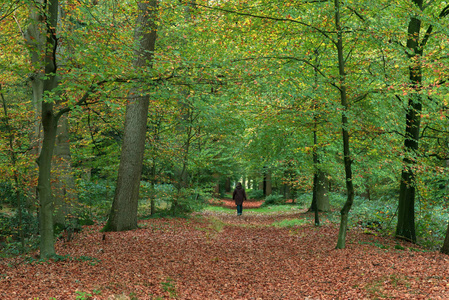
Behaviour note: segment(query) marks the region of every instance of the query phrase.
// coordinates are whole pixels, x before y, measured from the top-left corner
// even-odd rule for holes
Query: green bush
[[[86,181],[82,180],[78,183],[78,194],[79,204],[73,214],[79,221],[79,225],[92,225],[95,221],[102,222],[108,218],[115,190],[115,183],[107,180]]]
[[[191,189],[181,189],[175,196],[178,202],[173,202],[171,207],[171,211],[176,215],[182,215],[191,213],[195,211],[200,211],[205,205],[205,201],[199,193],[195,193],[195,190]]]
[[[21,243],[20,230],[21,228],[24,240],[24,246],[29,249],[33,249],[37,247],[38,239],[37,240],[38,230],[38,220],[36,216],[26,210],[22,210],[22,223],[20,226],[18,210],[12,214],[0,213],[0,252],[4,255],[17,255],[24,251]]]
[[[261,205],[263,206],[278,205],[285,204],[285,200],[283,196],[284,195],[272,194],[266,197],[264,203]]]
[[[89,205],[102,205],[106,202],[109,206],[114,196],[115,188],[115,183],[107,180],[87,181],[81,180],[78,184],[78,198],[81,203]]]
[[[11,215],[3,213],[0,213],[0,236],[8,236],[15,240],[19,240],[19,229],[20,225],[19,218],[19,214],[17,210],[15,213]],[[22,210],[22,221],[21,228],[23,232],[25,238],[27,238],[38,233],[38,220],[36,216],[26,210]]]
[[[247,193],[247,198],[252,199],[254,199],[259,200],[264,198],[263,190],[248,190]]]
[[[1,205],[2,203],[12,205],[12,206],[17,207],[18,205],[18,201],[16,193],[13,186],[10,182],[0,182],[0,200],[1,198],[0,208],[1,210]],[[20,193],[20,200],[23,204],[24,203],[26,199],[22,193]]]

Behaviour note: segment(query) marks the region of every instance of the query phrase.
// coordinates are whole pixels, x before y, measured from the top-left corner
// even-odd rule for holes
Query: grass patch
[[[235,214],[235,210],[233,208],[232,210],[228,208],[219,206],[207,206],[201,210],[203,211],[207,211],[219,213],[231,214]]]
[[[309,223],[309,220],[305,219],[287,219],[280,221],[272,223],[272,226],[277,227],[292,227],[301,226]]]
[[[388,276],[383,276],[376,280],[372,281],[365,286],[365,290],[371,295],[372,299],[389,298],[393,298],[388,295],[387,291],[384,286],[390,286],[396,288],[402,286],[410,290],[410,284],[409,279],[406,275],[393,273]]]
[[[387,246],[377,242],[370,242],[360,241],[359,244],[365,244],[374,246],[381,249],[389,249],[389,246]]]
[[[302,206],[294,204],[286,204],[284,205],[275,205],[267,207],[253,208],[244,208],[243,211],[244,214],[267,214],[290,213],[300,212],[303,208]],[[235,209],[225,208],[227,207],[213,206],[207,206],[202,211],[206,211],[218,213],[229,214],[231,215],[236,213]]]

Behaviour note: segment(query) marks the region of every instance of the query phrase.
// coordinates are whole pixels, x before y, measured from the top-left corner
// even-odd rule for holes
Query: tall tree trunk
[[[52,175],[54,179],[52,188],[54,196],[55,208],[54,219],[55,223],[62,225],[64,227],[76,225],[68,220],[73,220],[73,212],[76,204],[77,197],[75,179],[73,173],[71,162],[71,156],[69,130],[69,123],[67,115],[62,115],[58,122],[56,141],[52,165]],[[64,45],[58,45],[56,56],[58,60],[58,68],[65,67],[67,54],[68,49]],[[65,16],[64,10],[59,5],[58,16],[58,23],[62,22]]]
[[[73,175],[71,164],[71,155],[69,137],[69,130],[68,117],[64,114],[59,120],[57,130],[56,141],[52,165],[52,175],[55,179],[52,188],[54,195],[55,209],[54,220],[55,224],[61,224],[63,227],[75,225],[69,221],[76,203],[77,196],[75,186],[75,179]]]
[[[124,134],[117,182],[114,199],[107,223],[102,231],[117,231],[128,230],[137,228],[137,213],[140,182],[145,144],[145,138],[147,126],[147,119],[149,103],[149,97],[146,92],[138,88],[133,88],[128,98],[129,102],[126,108]],[[152,1],[137,3],[139,12],[135,34],[135,39],[139,44],[138,48],[135,53],[136,57],[134,64],[135,69],[137,69],[152,64],[155,47],[157,33],[155,19],[157,12],[158,2],[155,0],[150,0]]]
[[[406,118],[406,125],[404,146],[406,153],[404,160],[404,168],[401,175],[398,215],[398,221],[396,231],[396,236],[408,240],[412,242],[416,242],[415,222],[415,211],[414,207],[415,199],[415,174],[413,168],[414,160],[412,156],[418,149],[422,104],[420,95],[417,93],[409,97]],[[422,81],[422,74],[421,63],[422,49],[419,44],[419,40],[421,27],[421,21],[416,17],[412,17],[409,23],[408,29],[407,46],[409,50],[409,59],[410,63],[409,72],[409,78],[411,87],[418,92],[420,90]],[[414,0],[413,2],[422,10],[423,0]]]
[[[31,76],[32,88],[32,101],[35,113],[33,143],[33,154],[37,156],[40,154],[41,150],[43,135],[43,130],[41,120],[43,95],[44,89],[44,76],[40,67],[44,58],[44,53],[46,42],[45,36],[46,36],[47,27],[42,19],[40,8],[44,6],[44,2],[41,0],[36,2],[31,8],[30,18],[33,22],[28,27],[25,36],[25,40],[30,49],[32,66],[36,68],[35,73]],[[72,208],[73,200],[77,198],[74,179],[71,166],[71,159],[69,139],[69,132],[68,119],[64,116],[59,124],[52,165],[52,176],[54,179],[52,187],[55,204],[55,222],[66,225],[66,216],[71,214]],[[58,68],[63,64],[60,60],[62,48],[59,44],[55,55],[58,60]],[[60,22],[61,16],[61,8],[58,6],[58,19]],[[57,86],[57,75],[54,79]]]
[[[338,62],[340,81],[340,88],[339,86],[341,105],[343,106],[342,117],[342,129],[343,151],[344,157],[345,177],[347,193],[347,198],[345,203],[340,212],[341,218],[337,244],[336,248],[341,249],[345,248],[345,243],[349,212],[352,206],[354,198],[354,191],[352,179],[352,160],[350,154],[350,142],[347,116],[346,112],[349,106],[347,96],[345,78],[345,63],[343,53],[343,41],[342,30],[340,22],[340,0],[335,0],[335,21],[337,33],[337,43],[336,43],[338,55]]]
[[[42,0],[37,0],[34,5],[30,5],[30,18],[31,22],[26,31],[24,37],[30,53],[32,67],[34,68],[34,72],[30,77],[32,89],[32,103],[35,116],[34,119],[34,132],[31,143],[33,146],[32,153],[36,158],[40,155],[42,139],[43,134],[42,129],[41,115],[43,92],[43,83],[44,75],[41,66],[44,59],[44,52],[46,41],[45,37],[46,27],[44,22],[42,22],[42,14],[38,6],[42,4]],[[27,206],[32,207],[32,203],[28,202]],[[36,196],[37,194],[37,186],[36,188]]]
[[[313,191],[312,202],[311,206],[311,210],[315,212],[315,224],[319,225],[318,211],[326,211],[330,210],[329,199],[327,195],[327,179],[324,172],[320,168],[319,164],[318,149],[318,145],[317,134],[319,117],[317,111],[317,101],[318,100],[314,99],[313,108],[314,112],[313,119],[314,124],[313,137],[313,160],[314,168]],[[315,87],[318,88],[318,78],[319,58],[319,54],[318,50],[315,50],[316,57],[315,60]]]
[[[38,185],[37,189],[39,198],[39,227],[41,239],[40,242],[40,253],[41,257],[46,258],[55,255],[53,227],[53,221],[54,203],[51,186],[51,163],[56,140],[57,127],[59,115],[55,115],[53,109],[54,105],[53,103],[54,99],[44,99],[48,101],[42,101],[41,112],[41,119],[43,127],[43,139],[41,152],[37,161],[39,166]],[[46,14],[41,16],[46,23],[47,33],[44,64],[45,66],[44,72],[43,89],[44,94],[51,91],[56,88],[57,84],[56,74],[57,70],[56,59],[56,55],[57,41],[56,32],[58,16],[58,1],[55,0],[48,3]]]
[[[414,155],[419,149],[419,138],[421,117],[422,105],[422,100],[420,92],[422,87],[422,59],[423,51],[430,37],[433,30],[432,23],[428,28],[422,39],[420,40],[421,22],[416,15],[409,20],[407,42],[409,65],[409,83],[411,88],[415,93],[409,96],[406,117],[406,125],[404,145],[406,155],[403,160],[404,166],[401,175],[400,190],[398,210],[398,221],[396,231],[396,236],[408,240],[412,242],[416,242],[415,222],[415,213],[414,209],[416,189],[416,184],[414,166],[415,162]],[[447,17],[449,14],[449,5],[446,5],[441,11],[438,17],[440,19]],[[422,12],[423,8],[423,0],[411,0]]]

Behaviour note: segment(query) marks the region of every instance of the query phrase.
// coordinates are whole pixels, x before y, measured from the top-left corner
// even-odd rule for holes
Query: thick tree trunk
[[[76,206],[77,197],[75,180],[73,173],[71,162],[71,156],[69,130],[69,124],[67,115],[62,115],[58,121],[56,141],[52,166],[53,185],[52,187],[54,195],[55,207],[55,211],[54,218],[55,224],[59,224],[65,228],[77,225],[74,223],[73,212]],[[57,52],[55,53],[59,68],[64,67],[66,63],[67,52],[68,50],[66,46],[58,45]],[[59,12],[58,23],[62,22],[65,16],[65,12],[60,5],[58,12]],[[59,78],[57,78],[58,82],[59,84]]]
[[[30,5],[30,17],[31,23],[27,28],[25,35],[25,41],[30,52],[32,66],[34,66],[34,72],[30,77],[32,89],[32,102],[35,116],[34,119],[34,132],[31,143],[33,148],[31,153],[37,157],[40,155],[43,131],[42,128],[41,115],[43,92],[43,80],[44,76],[41,67],[44,56],[45,42],[46,44],[45,33],[46,32],[45,25],[41,20],[41,12],[34,5]],[[32,207],[32,203],[28,200],[27,206]],[[40,4],[43,0],[39,0],[35,2]],[[37,186],[35,192],[37,196]],[[36,174],[34,175],[37,177],[40,175]]]
[[[73,206],[73,200],[77,198],[75,190],[75,181],[72,174],[70,149],[69,140],[68,119],[64,116],[59,123],[52,165],[52,178],[54,178],[52,187],[55,204],[55,222],[66,226],[66,216],[71,214]],[[30,51],[32,65],[36,67],[36,72],[31,76],[32,88],[32,101],[35,113],[33,143],[33,154],[37,156],[40,155],[43,136],[43,131],[41,119],[42,109],[42,103],[44,88],[44,76],[40,66],[45,56],[44,53],[46,41],[45,37],[47,29],[46,25],[42,21],[41,12],[33,5],[31,8],[30,19],[34,21],[28,27],[25,35],[25,39]],[[53,54],[57,57],[58,67],[62,64],[60,60],[62,48],[58,44],[57,52]],[[59,6],[58,11],[58,17],[60,20],[61,11]],[[56,76],[54,79],[56,87],[58,80]],[[36,2],[42,5],[43,1],[41,0]]]
[[[54,207],[54,202],[51,185],[51,163],[56,137],[57,120],[56,120],[52,110],[52,104],[42,104],[42,121],[44,129],[44,134],[41,152],[37,162],[39,166],[38,186],[39,206],[39,228],[41,240],[40,241],[40,256],[43,258],[47,258],[55,254],[54,243],[54,231],[53,227],[54,223],[53,219]]]
[[[53,103],[54,99],[47,99],[48,101],[42,101],[41,115],[41,119],[43,127],[43,139],[41,152],[37,161],[39,166],[38,188],[39,204],[39,226],[41,239],[40,242],[40,255],[43,259],[55,255],[53,225],[54,200],[53,200],[51,184],[51,163],[56,140],[57,123],[59,117],[54,115],[53,108]],[[58,1],[54,0],[48,6],[48,10],[46,13],[46,21],[49,29],[47,33],[45,61],[45,78],[43,82],[43,92],[50,92],[57,87],[56,71],[57,71],[55,51],[57,44],[56,31],[58,15]]]
[[[77,196],[75,186],[75,180],[72,172],[71,161],[71,155],[69,139],[68,124],[68,119],[64,114],[59,120],[57,130],[56,141],[52,165],[52,176],[55,178],[52,189],[54,194],[55,209],[54,220],[55,224],[59,224],[64,227],[75,225],[69,221],[76,203]]]
[[[414,207],[415,199],[415,176],[413,167],[414,161],[412,157],[418,150],[418,146],[422,106],[421,97],[418,93],[415,95],[411,95],[408,104],[406,118],[406,131],[404,144],[406,155],[404,159],[404,168],[401,175],[400,191],[398,213],[398,221],[396,231],[396,236],[408,240],[412,242],[416,242],[415,222],[415,211]],[[412,17],[409,23],[408,30],[408,34],[407,47],[410,51],[409,57],[410,63],[409,71],[410,87],[418,92],[421,88],[422,76],[421,63],[422,49],[419,44],[419,35],[421,27],[421,22],[417,17]],[[421,9],[423,4],[421,0],[412,1]]]
[[[108,221],[102,231],[116,231],[129,230],[137,228],[137,213],[140,182],[145,144],[149,98],[145,90],[134,88],[129,95],[129,102],[126,108],[125,125],[117,185],[113,202]],[[139,13],[135,35],[135,39],[139,44],[136,54],[136,59],[133,66],[137,69],[152,64],[154,49],[155,51],[156,33],[155,17],[157,12],[157,1],[153,0],[149,2],[138,3]]]
[[[350,154],[350,142],[348,125],[348,121],[346,113],[348,106],[345,78],[345,63],[343,53],[343,43],[342,30],[340,22],[340,0],[335,0],[335,18],[337,34],[337,43],[338,61],[340,80],[340,88],[339,86],[341,103],[344,109],[342,113],[342,133],[343,147],[344,161],[347,195],[347,199],[343,207],[340,212],[341,216],[340,226],[336,248],[341,249],[345,248],[345,244],[348,219],[348,215],[353,203],[354,197],[354,191],[352,179],[352,160]]]

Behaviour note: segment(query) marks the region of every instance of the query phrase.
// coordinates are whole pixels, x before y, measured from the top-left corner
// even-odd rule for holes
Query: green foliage
[[[99,179],[100,180],[91,181],[83,180],[79,180],[77,185],[78,191],[79,202],[88,205],[93,205],[98,206],[105,202],[109,205],[108,201],[111,201],[114,195],[115,187],[115,182],[112,181]]]
[[[285,200],[283,196],[284,195],[272,194],[266,197],[264,203],[263,202],[262,206],[281,205],[285,203]]]
[[[260,200],[264,198],[263,190],[253,189],[248,189],[247,191],[246,189],[247,197],[247,198],[251,199]]]
[[[359,244],[364,244],[371,245],[377,247],[381,249],[389,249],[389,246],[387,246],[377,242],[370,242],[360,241]]]
[[[171,298],[175,298],[177,297],[177,293],[175,284],[173,279],[169,277],[163,282],[161,282],[162,288],[165,292],[168,292]]]
[[[101,222],[107,220],[115,190],[115,183],[108,180],[103,180],[99,179],[94,182],[82,180],[78,180],[78,193],[79,205],[75,207],[74,216],[77,218],[80,225],[93,225],[96,221]]]
[[[395,234],[395,229],[397,220],[396,216],[397,202],[397,198],[390,198],[382,197],[378,199],[368,200],[361,197],[355,197],[354,205],[349,216],[349,225],[353,227],[359,227],[373,231],[377,231],[381,234],[391,236]],[[440,248],[445,236],[447,225],[447,208],[445,204],[436,204],[423,206],[419,200],[415,207],[416,213],[416,228],[418,239],[418,243],[427,248],[436,250]],[[330,193],[330,197],[332,205],[338,208],[342,206],[345,200],[345,195],[334,193]],[[339,221],[339,211],[337,210],[329,215],[331,220],[336,223]]]
[[[0,182],[0,200],[1,198],[3,203],[7,203],[15,205],[17,205],[16,200],[16,199],[13,187],[10,182],[2,181],[4,182]]]
[[[181,188],[183,189],[178,190],[174,196],[174,198],[170,208],[174,215],[182,215],[192,213],[192,212],[201,210],[205,203],[203,199],[200,194],[196,193],[194,189],[187,189]]]
[[[308,206],[311,201],[311,178],[316,167],[312,163],[312,151],[317,150],[321,168],[327,173],[336,192],[330,196],[333,206],[340,210],[346,198],[336,193],[345,189],[339,119],[342,107],[338,101],[341,79],[336,72],[334,9],[328,2],[312,1],[297,5],[279,6],[274,1],[250,6],[238,1],[220,2],[220,8],[243,11],[246,16],[198,7],[190,12],[193,22],[186,21],[185,2],[160,2],[160,28],[153,67],[132,68],[136,6],[127,2],[99,2],[96,6],[80,1],[68,4],[66,15],[58,24],[58,33],[70,49],[61,52],[64,67],[59,86],[53,94],[65,95],[59,105],[72,109],[69,115],[72,165],[78,178],[77,189],[80,204],[74,208],[73,216],[81,226],[106,221],[114,194],[122,136],[125,99],[130,89],[138,85],[141,90],[150,90],[151,100],[145,158],[139,202],[141,215],[146,216],[152,200],[156,205],[156,214],[184,215],[203,208],[216,174],[233,179],[261,172],[264,167],[272,167],[272,182],[285,181],[291,188],[303,192],[297,199],[300,206]],[[397,46],[406,42],[405,27],[410,18],[409,4],[387,6],[382,2],[341,2],[345,46],[346,67],[349,108],[345,113],[349,120],[354,175],[353,182],[359,192],[370,189],[372,201],[357,197],[349,219],[353,226],[368,227],[368,222],[378,222],[384,234],[392,234],[395,225],[398,178],[402,169],[403,149],[404,111],[411,92],[408,73],[410,65],[408,54]],[[447,222],[448,181],[445,160],[432,160],[447,155],[447,86],[435,84],[445,79],[446,70],[440,61],[447,48],[447,20],[437,18],[442,3],[432,1],[424,11],[417,14],[425,27],[431,24],[436,28],[425,47],[423,62],[422,136],[416,156],[417,187],[416,224],[421,243],[431,246],[444,235]],[[34,199],[25,199],[36,182],[31,140],[34,130],[34,107],[30,104],[31,84],[24,84],[42,64],[31,65],[27,48],[16,24],[30,24],[27,4],[17,7],[13,18],[3,18],[1,40],[4,50],[0,58],[2,90],[10,110],[9,119],[15,138],[10,147],[5,123],[0,124],[0,176],[11,179],[12,170],[18,170],[23,203],[34,203]],[[0,215],[0,244],[12,246],[18,241],[18,213]],[[0,205],[17,205],[12,183],[6,180],[0,183]],[[33,214],[24,211],[22,230],[29,241],[36,235],[37,221]],[[278,195],[268,196],[260,212],[281,211],[284,200]],[[93,84],[106,82],[90,92],[86,107],[74,105]],[[248,198],[260,200],[264,198],[262,190],[247,190]],[[178,189],[180,169],[187,174],[183,189]],[[12,149],[17,156],[16,165],[11,164]],[[317,133],[317,145],[312,144],[312,131]],[[337,211],[328,215],[337,221],[340,215]],[[171,78],[154,84],[155,77]],[[268,19],[248,17],[262,14]],[[157,183],[152,191],[151,181]]]
[[[86,300],[93,299],[93,295],[100,295],[101,293],[101,291],[97,290],[93,290],[92,293],[81,291],[75,291],[76,297],[75,299],[80,300]]]
[[[151,201],[151,188],[149,184],[145,182],[141,182],[141,187],[143,187],[143,192],[140,196],[139,209],[139,213],[143,218],[154,217],[176,216],[180,217],[184,217],[195,211],[201,210],[206,204],[205,199],[210,198],[210,192],[205,188],[198,188],[194,189],[190,188],[183,188],[178,190],[171,184],[159,184],[154,187],[154,196],[155,211],[154,215],[150,215]]]
[[[16,255],[27,249],[36,249],[38,241],[37,239],[38,231],[38,218],[27,210],[22,210],[22,224],[20,228],[18,209],[11,214],[3,213],[0,212],[0,247],[2,255]],[[21,229],[23,236],[25,249],[22,247],[19,229]]]

